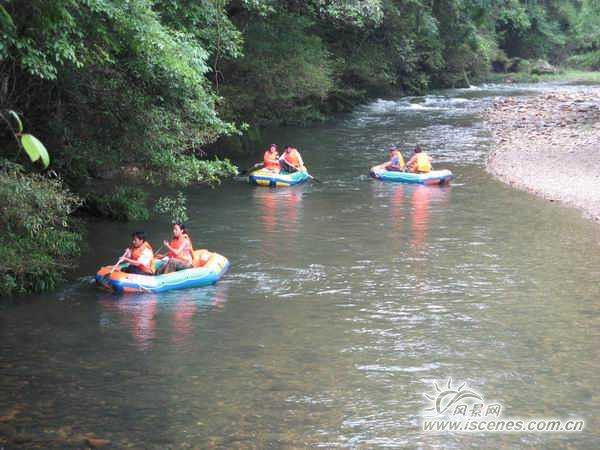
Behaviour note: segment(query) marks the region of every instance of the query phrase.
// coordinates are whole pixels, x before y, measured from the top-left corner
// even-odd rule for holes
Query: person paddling
[[[180,222],[177,222],[173,224],[172,234],[173,232],[173,238],[170,242],[164,241],[163,245],[169,250],[166,259],[167,261],[159,271],[160,274],[165,274],[193,267],[193,249],[192,244],[184,224]]]
[[[297,172],[298,171],[305,172],[307,171],[301,156],[297,149],[290,146],[286,146],[284,152],[279,159],[279,162],[281,166],[281,169],[289,173]]]
[[[274,172],[279,173],[281,169],[279,161],[279,156],[276,144],[272,144],[266,152],[265,150],[263,161],[263,168],[270,170]]]
[[[153,249],[147,241],[144,232],[140,231],[136,231],[132,233],[132,239],[131,246],[126,250],[124,255],[121,259],[121,261],[128,263],[128,266],[122,269],[122,272],[145,275],[154,275],[153,263],[154,257]]]
[[[416,146],[413,154],[409,161],[407,162],[406,166],[410,172],[417,173],[428,173],[433,169],[431,164],[432,160],[430,156],[425,152],[424,152],[420,146]]]
[[[389,171],[405,171],[405,164],[404,159],[399,149],[393,144],[389,149],[390,160],[386,164],[385,162],[384,168]]]

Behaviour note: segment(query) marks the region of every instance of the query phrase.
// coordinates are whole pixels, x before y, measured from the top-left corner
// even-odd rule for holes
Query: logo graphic
[[[528,433],[551,432],[578,432],[583,430],[585,423],[583,419],[565,420],[554,418],[537,418],[527,419],[515,417],[501,417],[503,406],[498,402],[486,402],[480,393],[467,387],[465,381],[457,388],[453,388],[452,379],[448,378],[445,388],[441,388],[437,383],[433,382],[435,390],[433,394],[422,394],[429,400],[430,405],[422,411],[423,423],[423,431],[428,432],[463,432],[467,433],[476,432],[513,432]]]
[[[425,412],[428,412],[430,417],[443,415],[454,406],[457,411],[459,405],[466,409],[467,404],[475,400],[479,400],[483,402],[483,397],[478,393],[470,389],[466,389],[466,382],[461,385],[456,389],[452,389],[452,380],[450,377],[447,382],[446,390],[442,390],[436,382],[433,382],[437,395],[435,396],[424,394],[426,398],[434,403],[432,407],[424,409]]]

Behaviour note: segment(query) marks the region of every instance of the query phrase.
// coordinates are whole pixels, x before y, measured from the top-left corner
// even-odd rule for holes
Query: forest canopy
[[[55,153],[54,169],[76,179],[92,175],[104,167],[125,162],[137,163],[164,175],[200,153],[202,146],[242,129],[241,123],[260,124],[280,121],[299,122],[316,119],[329,112],[346,109],[374,92],[422,93],[431,88],[462,85],[478,80],[493,67],[508,71],[511,59],[546,59],[558,64],[568,59],[597,68],[600,0],[311,0],[307,1],[287,0],[31,0],[26,2],[6,0],[0,3],[0,107],[20,112]]]

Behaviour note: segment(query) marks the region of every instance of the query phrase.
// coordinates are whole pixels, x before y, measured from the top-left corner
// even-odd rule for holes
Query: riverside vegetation
[[[600,69],[600,2],[596,0],[425,0],[309,0],[215,0],[200,2],[188,0],[33,0],[26,2],[7,0],[0,4],[0,111],[17,111],[51,152],[50,170],[41,171],[19,154],[16,163],[13,132],[9,127],[1,129],[0,216],[1,240],[0,293],[43,291],[54,287],[79,249],[83,239],[71,216],[77,208],[121,220],[147,218],[143,183],[166,184],[182,187],[197,182],[214,184],[236,172],[229,160],[206,158],[204,147],[228,136],[237,136],[264,124],[306,123],[349,108],[376,93],[423,93],[432,88],[469,85],[493,71],[535,72],[539,59],[586,69]],[[93,193],[99,179],[120,179],[113,192]]]

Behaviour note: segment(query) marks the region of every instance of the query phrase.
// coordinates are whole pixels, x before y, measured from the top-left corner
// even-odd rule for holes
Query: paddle
[[[164,257],[164,255],[160,255],[160,251],[163,249],[164,245],[165,244],[162,244],[157,251],[154,252],[154,256],[159,259],[163,257]]]
[[[314,177],[307,172],[306,171],[306,175],[311,179],[317,183],[322,183],[322,181]]]
[[[244,175],[250,172],[264,167],[264,164],[262,163],[256,163],[251,167],[240,172],[240,175]]]
[[[322,183],[323,182],[316,178],[311,175],[306,171],[303,172],[309,177],[309,178],[318,183]],[[280,158],[280,160],[283,159],[284,162],[291,167],[295,168],[298,171],[300,171],[298,167],[291,164],[286,160],[282,158]]]
[[[110,274],[112,274],[114,271],[120,264],[127,253],[129,249],[128,248],[118,260],[116,264],[114,265],[109,273]]]

